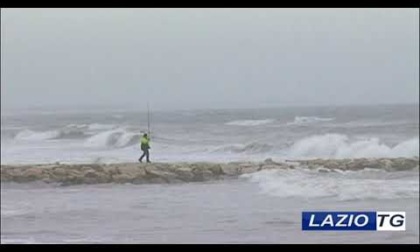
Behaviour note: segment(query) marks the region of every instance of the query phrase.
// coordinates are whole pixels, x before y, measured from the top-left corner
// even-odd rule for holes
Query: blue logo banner
[[[377,229],[376,216],[376,212],[327,212],[319,211],[311,212],[302,212],[302,230],[314,231],[321,230],[350,231],[348,230],[361,231],[374,231]]]

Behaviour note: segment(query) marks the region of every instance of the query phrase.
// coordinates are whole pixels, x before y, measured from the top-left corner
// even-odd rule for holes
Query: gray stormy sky
[[[172,109],[250,107],[291,105],[328,105],[394,103],[419,103],[419,9],[1,9],[1,109],[15,108],[48,107],[114,106],[144,108],[148,99],[155,109]]]

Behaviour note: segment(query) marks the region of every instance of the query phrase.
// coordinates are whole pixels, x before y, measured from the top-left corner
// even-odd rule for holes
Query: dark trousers
[[[150,162],[149,157],[149,151],[146,147],[144,150],[143,148],[143,153],[139,160],[141,163],[142,161],[142,159],[146,156],[147,163],[148,162]]]

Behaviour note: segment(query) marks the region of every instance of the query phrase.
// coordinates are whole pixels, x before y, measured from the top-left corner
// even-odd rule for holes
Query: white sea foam
[[[310,171],[301,169],[293,170],[266,170],[255,173],[241,175],[241,177],[258,184],[263,194],[268,194],[277,197],[297,197],[301,198],[328,197],[336,198],[340,200],[373,199],[412,198],[419,198],[419,181],[415,179],[393,179],[385,178],[382,173],[377,172],[365,171],[338,173],[333,172],[329,173],[320,172],[315,170]]]
[[[302,116],[296,116],[293,122],[289,122],[288,125],[296,125],[309,124],[313,123],[322,122],[331,121],[335,119],[333,118],[326,118],[311,116],[306,117]]]
[[[22,130],[24,131],[20,131],[14,138],[15,140],[20,141],[39,141],[46,140],[58,137],[60,133],[60,132],[55,130],[49,131],[40,132],[29,130]]]
[[[110,130],[116,127],[115,125],[109,124],[104,124],[95,123],[88,125],[88,130]]]
[[[273,149],[273,146],[272,146],[268,144],[265,144],[253,142],[252,143],[246,144],[237,144],[229,145],[218,147],[213,151],[215,152],[238,153],[264,153],[268,152]]]
[[[287,152],[289,157],[304,157],[327,158],[346,158],[369,157],[409,157],[418,156],[419,150],[419,138],[414,138],[401,142],[395,146],[389,146],[383,143],[377,138],[368,138],[370,139],[352,141],[348,136],[339,134],[325,134],[323,135],[315,135],[300,140],[294,143]]]
[[[119,148],[128,146],[138,142],[140,135],[135,133],[129,132],[122,128],[118,128],[118,129],[106,131],[97,134],[85,140],[85,147],[98,148],[117,147]]]
[[[238,120],[227,122],[226,125],[237,126],[256,126],[268,124],[273,122],[275,120],[271,119],[266,119],[262,120]]]

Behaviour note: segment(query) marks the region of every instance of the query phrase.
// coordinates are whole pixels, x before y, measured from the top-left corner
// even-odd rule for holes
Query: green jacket
[[[141,148],[142,150],[146,148],[149,149],[150,147],[150,137],[141,137],[140,144],[141,142]]]

